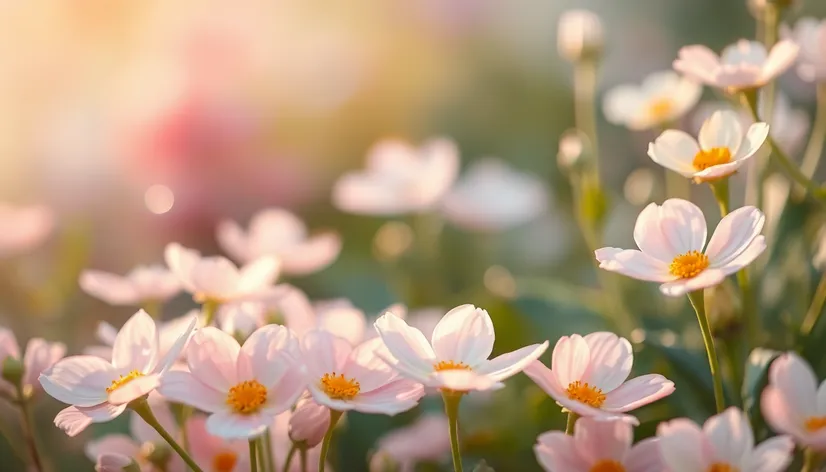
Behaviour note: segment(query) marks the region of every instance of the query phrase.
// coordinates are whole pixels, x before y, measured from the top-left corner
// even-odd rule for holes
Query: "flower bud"
[[[582,132],[573,128],[564,132],[560,138],[557,159],[558,166],[564,172],[580,172],[588,165],[590,158],[590,147],[588,139]]]
[[[566,59],[573,62],[585,60],[593,60],[601,56],[603,48],[603,30],[601,22],[597,15],[587,10],[570,10],[561,15],[558,25],[558,49],[561,56]]]
[[[309,449],[319,444],[322,440],[329,427],[330,421],[330,413],[329,409],[316,403],[310,398],[304,398],[298,402],[297,406],[290,419],[288,433],[291,440],[297,443],[304,443]]]
[[[2,369],[2,378],[13,385],[18,385],[23,377],[25,367],[21,361],[11,356],[7,356],[0,366]]]

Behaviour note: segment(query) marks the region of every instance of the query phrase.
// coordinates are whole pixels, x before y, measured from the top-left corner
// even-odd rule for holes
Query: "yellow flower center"
[[[462,362],[446,361],[440,361],[434,365],[434,370],[438,371],[455,370],[472,370],[470,366]]]
[[[674,258],[669,267],[669,272],[673,275],[683,279],[693,278],[699,274],[709,266],[709,261],[708,256],[698,251],[693,250]]]
[[[692,165],[697,171],[701,171],[713,166],[724,164],[731,162],[731,153],[728,147],[717,147],[709,150],[700,150],[695,156]]]
[[[227,396],[226,402],[236,413],[243,414],[251,414],[257,412],[260,407],[267,401],[267,389],[256,380],[248,380],[240,383],[231,388]]]
[[[804,425],[807,431],[812,432],[818,431],[822,429],[826,428],[826,416],[822,416],[818,417],[810,417],[806,419]]]
[[[726,463],[714,463],[708,468],[707,472],[738,472],[740,470]]]
[[[612,460],[600,460],[593,465],[589,471],[590,472],[626,472],[625,467],[620,463],[616,461]]]
[[[128,374],[119,376],[119,378],[112,381],[110,386],[106,388],[106,393],[111,393],[135,379],[143,376],[144,374],[137,370],[131,370]]]
[[[354,378],[346,379],[343,374],[337,374],[333,372],[325,374],[321,379],[321,388],[330,398],[340,400],[350,400],[357,396],[360,391],[360,384]]]
[[[599,409],[606,399],[606,395],[598,388],[587,383],[583,383],[579,381],[576,381],[569,384],[567,388],[567,394],[569,398]],[[612,469],[604,469],[608,471]]]
[[[230,451],[225,451],[217,454],[213,457],[212,466],[212,472],[232,472],[238,461],[237,453]]]
[[[653,100],[648,107],[648,114],[655,120],[653,121],[662,122],[667,120],[672,116],[674,109],[674,104],[672,100],[668,98],[658,98],[660,99]]]

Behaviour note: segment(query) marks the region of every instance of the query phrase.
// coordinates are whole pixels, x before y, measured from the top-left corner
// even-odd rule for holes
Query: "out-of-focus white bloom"
[[[649,74],[640,85],[632,84],[621,85],[612,89],[606,94],[603,105],[603,110],[608,121],[618,125],[622,125],[634,130],[644,130],[671,124],[680,118],[696,105],[702,93],[702,86],[694,81],[680,76],[672,71],[663,71]]]
[[[557,163],[561,170],[566,171],[574,171],[583,168],[588,161],[590,149],[588,147],[588,141],[586,136],[579,130],[574,128],[565,131],[560,137],[557,158]]]
[[[487,231],[495,231],[510,228],[528,222],[543,213],[547,208],[549,196],[544,182],[533,174],[517,171],[501,160],[489,158],[478,161],[473,165],[445,198],[443,211],[447,219],[454,224],[468,230]]]
[[[675,70],[707,85],[731,91],[736,91],[760,88],[773,80],[788,69],[794,62],[797,57],[799,48],[794,42],[786,40],[780,41],[772,47],[771,51],[767,52],[763,44],[755,41],[741,40],[724,49],[720,57],[703,44],[683,47],[673,65]]]
[[[409,426],[392,431],[379,439],[377,447],[377,454],[387,454],[398,466],[400,472],[412,472],[418,462],[427,461],[439,461],[450,455],[450,441],[447,417],[442,414],[430,414],[419,418]]]
[[[799,19],[794,27],[793,33],[793,38],[800,47],[797,72],[802,79],[812,82],[821,82],[826,81],[826,20],[820,20],[809,17]]]
[[[600,18],[591,11],[578,9],[564,12],[560,17],[558,24],[558,35],[557,44],[560,55],[570,61],[578,61],[584,59],[598,57],[603,51],[603,27]]]
[[[389,140],[379,142],[369,152],[365,170],[345,174],[336,183],[333,190],[333,202],[340,210],[357,214],[380,215],[395,215],[427,211],[440,202],[452,185],[457,175],[459,164],[459,154],[455,143],[446,139],[432,139],[417,149],[404,142]]]
[[[0,203],[0,226],[5,229],[0,234],[0,257],[8,257],[29,251],[42,244],[54,229],[54,216],[51,210],[44,206],[15,206],[5,203]]]
[[[151,266],[137,266],[124,276],[93,270],[87,270],[82,273],[79,280],[80,287],[88,294],[104,301],[112,305],[139,305],[146,302],[163,302],[180,292],[181,288],[178,278],[163,266],[155,265]]]
[[[341,250],[341,239],[338,234],[330,232],[309,236],[304,222],[287,210],[276,208],[270,208],[258,212],[251,221],[247,232],[234,221],[224,220],[217,227],[217,240],[228,254],[241,263],[249,263],[261,257],[270,256],[278,258],[282,263],[283,271],[288,274],[304,275],[323,269],[335,260]]]
[[[8,357],[21,362],[22,372],[20,380],[24,396],[32,395],[41,389],[38,378],[43,371],[51,367],[65,355],[66,347],[63,343],[51,343],[41,338],[33,338],[28,341],[25,352],[22,357],[16,337],[12,331],[0,326],[0,374],[3,374],[3,365]],[[0,377],[0,393],[8,394],[13,398],[17,397],[16,386]]]

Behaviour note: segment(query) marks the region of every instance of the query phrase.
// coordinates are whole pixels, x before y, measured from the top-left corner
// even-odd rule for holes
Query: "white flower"
[[[702,93],[702,86],[696,82],[680,76],[672,71],[664,71],[651,74],[644,79],[641,85],[632,84],[622,85],[614,88],[606,94],[603,105],[603,109],[607,120],[618,125],[623,125],[633,130],[641,130],[654,128],[674,123],[696,105]]]
[[[603,48],[603,28],[600,18],[595,14],[587,10],[578,9],[564,12],[560,17],[558,24],[557,45],[560,56],[572,62],[599,55]]]
[[[6,203],[0,203],[0,225],[4,229],[0,234],[0,257],[7,257],[26,252],[42,244],[52,232],[54,225],[54,215],[50,209],[44,206],[16,207]]]
[[[810,17],[806,17],[797,21],[794,28],[793,35],[794,39],[800,47],[800,52],[797,71],[801,78],[807,81],[821,82],[826,81],[826,20],[820,20]]]
[[[178,278],[163,266],[152,265],[154,266],[137,266],[124,276],[93,270],[86,270],[80,275],[79,283],[82,289],[87,293],[112,305],[139,305],[146,302],[163,302],[180,292],[181,288]]]

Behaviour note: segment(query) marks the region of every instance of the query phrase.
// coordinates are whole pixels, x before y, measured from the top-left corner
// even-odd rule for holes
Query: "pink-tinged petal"
[[[721,219],[710,240],[705,253],[709,258],[712,267],[722,267],[742,253],[761,232],[765,222],[765,215],[757,208],[749,206],[736,209]]]
[[[788,69],[795,61],[798,55],[800,48],[794,41],[788,40],[781,40],[773,46],[762,68],[760,79],[762,83],[768,83]]]
[[[720,66],[720,60],[718,56],[706,46],[698,45],[681,47],[677,59],[673,62],[673,66],[676,71],[696,80],[711,85],[715,85],[715,75]]]
[[[599,421],[592,418],[584,417],[577,420],[574,430],[574,445],[580,456],[592,464],[600,460],[611,460],[622,462],[630,448],[633,441],[633,427],[625,421]]]
[[[465,304],[452,309],[445,315],[435,328],[431,340],[433,349],[440,360],[462,362],[471,367],[475,367],[488,359],[492,351],[495,337],[491,318],[486,311],[469,304]]]
[[[314,447],[321,442],[330,424],[330,412],[328,408],[315,402],[311,397],[305,397],[298,402],[295,409],[290,416],[288,434],[290,439],[295,442],[302,441],[306,441],[309,447]]]
[[[106,452],[96,457],[95,472],[123,472],[128,467],[133,464],[133,459],[127,456],[115,453]]]
[[[287,411],[295,404],[307,388],[308,380],[305,372],[302,366],[298,365],[292,365],[284,374],[280,379],[278,384],[274,386],[268,395],[267,409],[270,413],[277,414]]]
[[[548,348],[550,342],[546,341],[544,343],[529,345],[512,352],[503,354],[491,360],[485,362],[475,370],[480,374],[485,375],[495,381],[502,381],[522,371],[531,363],[537,360]]]
[[[602,407],[607,410],[622,412],[627,412],[665,397],[674,392],[674,384],[663,376],[658,374],[647,374],[630,380],[606,394],[606,399]]]
[[[184,371],[172,371],[164,375],[161,384],[158,389],[158,392],[169,400],[190,405],[200,410],[212,413],[222,410],[226,407],[227,390],[219,391],[209,386],[188,372]]]
[[[221,256],[212,256],[199,259],[192,268],[191,276],[193,284],[197,292],[209,297],[220,298],[228,297],[236,295],[240,279],[238,268],[229,260]]]
[[[569,337],[565,336],[561,337],[557,342],[552,353],[552,364],[551,369],[560,386],[565,388],[573,382],[582,380],[585,376],[590,366],[590,348],[584,338],[579,335],[575,334]]]
[[[541,362],[537,360],[528,364],[525,368],[523,372],[532,380],[544,391],[555,398],[558,396],[563,396],[564,389],[560,386],[555,373]]]
[[[656,282],[665,282],[675,279],[669,272],[667,264],[640,251],[634,250],[622,250],[615,248],[603,248],[595,251],[596,259],[600,262],[599,267],[606,270],[619,273],[640,280]]]
[[[231,449],[230,443],[220,437],[210,434],[206,428],[206,423],[207,419],[205,415],[197,414],[190,417],[187,421],[186,425],[187,437],[192,457],[198,464],[211,464],[214,456],[224,450]]]
[[[215,390],[225,392],[239,382],[236,370],[236,363],[240,350],[238,342],[230,335],[214,327],[206,327],[197,331],[191,340],[187,352],[187,361],[191,374],[205,384]]]
[[[83,349],[83,354],[91,356],[98,357],[102,359],[107,360],[111,359],[112,355],[112,351],[111,347],[107,346],[89,346]]]
[[[821,412],[817,410],[816,392],[817,386],[815,373],[807,362],[794,352],[789,352],[782,355],[772,362],[769,372],[769,384],[778,391],[791,406],[803,416],[814,416]]]
[[[736,154],[737,155],[732,157],[737,160],[743,160],[748,158],[755,154],[762,146],[768,137],[770,129],[768,124],[760,122],[759,123],[755,123],[750,126],[742,143]]]
[[[78,282],[83,291],[92,296],[112,305],[134,305],[141,303],[140,295],[129,281],[118,275],[100,271],[91,270],[87,270],[82,272]]]
[[[660,207],[660,228],[665,238],[669,243],[673,254],[683,254],[690,251],[702,251],[705,245],[707,236],[707,225],[703,214],[700,208],[690,201],[675,198],[666,200]]]
[[[756,472],[781,472],[786,471],[793,458],[794,444],[791,438],[787,436],[778,436],[766,440],[761,443],[753,450],[749,459],[745,464],[744,470]]]
[[[425,384],[430,381],[430,377],[434,372],[433,368],[429,372],[413,368],[406,364],[400,362],[396,359],[386,350],[377,350],[375,353],[378,358],[387,364],[390,369],[396,371],[402,376]]]
[[[637,218],[634,229],[634,239],[640,249],[644,254],[660,261],[667,265],[679,254],[674,252],[670,242],[666,239],[660,228],[660,211],[659,206],[655,203],[651,203],[643,209]],[[601,257],[597,254],[597,259],[602,262],[606,256]],[[667,273],[667,267],[659,267],[660,270],[665,269]]]
[[[140,453],[140,445],[135,440],[128,436],[123,434],[111,434],[101,437],[100,439],[89,441],[85,448],[85,453],[88,458],[93,461],[97,459],[102,453],[118,454],[129,458],[138,456]]]
[[[66,347],[63,343],[50,343],[40,338],[33,338],[28,341],[23,361],[25,369],[22,381],[24,386],[39,386],[38,379],[41,373],[52,366],[65,355]]]
[[[742,269],[750,264],[765,251],[767,247],[765,237],[762,235],[758,235],[746,249],[733,259],[719,269],[721,271],[726,275],[732,274]]]
[[[336,372],[342,372],[348,357],[353,349],[349,342],[344,339],[322,330],[314,330],[305,334],[301,342],[303,355],[309,378],[319,378],[327,373]]]
[[[73,356],[61,360],[41,375],[39,380],[45,392],[61,402],[78,406],[90,407],[105,402],[107,398],[106,388],[110,386],[113,379],[117,378],[116,371],[109,362],[94,356]]]
[[[405,365],[406,369],[426,374],[433,371],[433,365],[436,361],[434,351],[430,344],[420,331],[411,327],[405,322],[391,313],[386,313],[374,323],[375,327],[390,353],[400,365]]]
[[[713,165],[701,171],[695,172],[692,176],[695,182],[704,182],[716,180],[733,174],[739,170],[746,162],[747,159],[740,159],[723,164]]]
[[[296,361],[292,360],[299,356],[300,347],[297,340],[288,328],[278,325],[265,325],[252,333],[241,348],[237,362],[238,379],[256,379],[266,386],[274,385]]]
[[[654,142],[649,144],[648,155],[654,162],[686,177],[690,177],[694,173],[695,169],[693,165],[693,161],[700,149],[695,139],[685,132],[680,130],[666,130],[660,136],[656,138]],[[656,204],[652,204],[656,208]]]
[[[184,288],[190,292],[195,292],[195,288],[192,281],[193,268],[201,258],[200,252],[186,248],[177,243],[171,243],[166,246],[164,253],[165,261],[171,271],[179,280]]]
[[[624,467],[629,471],[640,472],[660,472],[667,470],[660,454],[660,440],[657,438],[649,438],[639,442],[633,446],[626,456],[623,462]]]
[[[584,403],[569,398],[564,391],[560,396],[551,395],[554,400],[565,409],[573,412],[582,417],[592,418],[598,421],[604,421],[608,422],[619,421],[627,423],[635,426],[639,426],[639,420],[635,417],[631,415],[619,412],[614,412],[603,409],[593,407]]]
[[[793,397],[786,396],[786,393],[772,385],[768,385],[764,390],[761,396],[761,410],[764,417],[773,430],[778,432],[790,434],[799,439],[807,438],[809,435],[804,426],[806,419],[810,416],[810,413],[802,410],[799,405],[793,403]]]
[[[264,256],[242,267],[238,273],[238,292],[243,293],[253,293],[258,292],[274,283],[278,276],[281,269],[281,262],[276,258],[269,256]]]
[[[703,431],[707,438],[714,453],[713,460],[733,464],[742,464],[747,460],[754,446],[753,432],[746,416],[742,411],[734,407],[729,407],[724,412],[710,418],[706,422],[703,427]]]
[[[285,273],[299,275],[306,275],[321,270],[333,263],[341,250],[342,243],[340,235],[336,233],[324,233],[312,237],[296,247],[294,251],[289,252],[282,254],[283,269]]]
[[[683,296],[691,292],[708,288],[713,287],[722,283],[726,276],[725,272],[719,269],[706,269],[697,276],[689,279],[679,279],[675,281],[666,283],[660,286],[660,291],[665,295],[675,297]]]
[[[245,263],[249,261],[253,258],[249,249],[249,242],[244,231],[235,221],[229,220],[223,220],[218,223],[216,230],[216,239],[223,250],[239,263]]]
[[[160,383],[159,375],[146,375],[132,380],[109,393],[107,400],[110,404],[117,405],[126,404],[138,398],[148,394],[157,388]]]
[[[159,349],[168,348],[153,371],[163,375],[179,359],[186,348],[190,340],[196,326],[199,322],[199,318],[197,314],[191,314],[169,322],[168,321],[159,336]],[[173,340],[170,344],[168,340]]]
[[[332,200],[335,206],[340,210],[351,213],[358,214],[388,216],[406,213],[415,209],[409,200],[395,189],[392,182],[383,180],[377,176],[353,172],[342,175],[335,183],[332,193]]]
[[[729,110],[720,110],[713,113],[703,124],[700,130],[698,138],[701,148],[707,151],[716,148],[727,148],[730,152],[732,157],[736,155],[740,145],[743,136],[743,132],[740,117],[736,112]]]
[[[678,419],[662,423],[657,427],[657,436],[660,440],[659,444],[661,457],[666,465],[670,468],[671,472],[690,472],[705,471],[710,464],[707,455],[707,446],[701,429],[694,423],[686,419]]]
[[[383,386],[398,376],[397,372],[378,356],[376,352],[382,350],[387,356],[386,348],[381,338],[374,338],[374,339],[366,341],[352,350],[341,372],[348,378],[354,378],[358,380],[361,388],[361,392],[367,392]]]
[[[206,423],[207,431],[212,435],[227,439],[248,439],[255,438],[263,434],[273,421],[273,416],[258,414],[241,415],[226,411],[220,411],[209,416]]]
[[[354,307],[348,302],[340,306],[326,306],[317,304],[316,312],[318,328],[328,331],[335,335],[346,339],[353,345],[359,344],[364,338],[367,322],[363,311]],[[339,304],[332,302],[333,305]]]
[[[635,85],[620,85],[609,90],[605,95],[603,102],[603,112],[607,120],[614,124],[627,126],[632,129],[636,128],[635,123],[633,118],[642,110],[646,102],[646,98]]]
[[[505,386],[487,376],[480,375],[472,371],[462,369],[460,370],[447,370],[435,372],[429,376],[424,385],[436,388],[442,388],[461,392],[496,390]]]
[[[588,472],[591,466],[588,462],[578,455],[574,446],[574,439],[570,436],[558,431],[551,431],[543,434],[538,437],[538,442],[534,447],[534,451],[538,462],[546,472]]]
[[[626,339],[622,338],[611,332],[588,333],[584,338],[589,347],[590,355],[589,369],[586,376],[581,380],[596,386],[605,392],[614,390],[624,382],[630,373],[633,363],[633,353],[631,345]]]
[[[98,325],[95,334],[96,338],[103,343],[109,347],[113,346],[117,337],[118,331],[115,327],[104,321],[98,322]],[[107,360],[112,358],[110,356]]]
[[[138,310],[123,326],[116,337],[113,347],[112,365],[120,370],[126,368],[144,372],[154,367],[158,356],[158,337],[154,320],[143,310]]]
[[[359,395],[352,400],[355,410],[365,413],[382,414],[392,416],[411,409],[417,405],[419,401],[424,395],[424,390],[422,385],[413,381],[405,379],[399,379],[372,391]]]
[[[102,404],[86,408],[72,406],[60,411],[55,418],[54,422],[56,426],[64,431],[70,437],[76,436],[92,423],[101,423],[110,421],[117,417],[125,411],[126,404],[117,406],[106,403]]]

